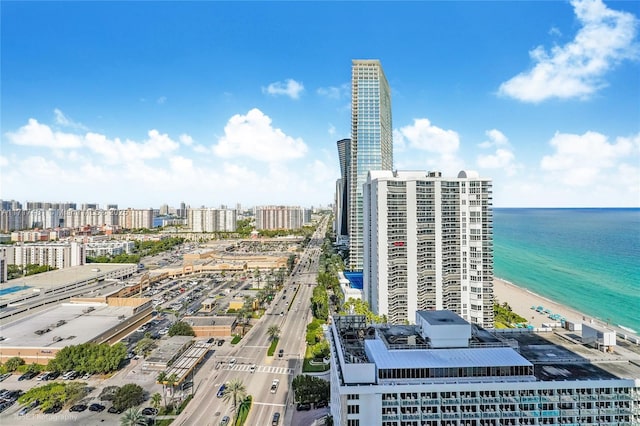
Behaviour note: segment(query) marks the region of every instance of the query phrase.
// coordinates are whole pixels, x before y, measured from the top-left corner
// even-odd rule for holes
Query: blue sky
[[[350,76],[352,59],[380,59],[392,90],[395,169],[441,171],[450,177],[467,168],[494,180],[494,206],[503,207],[640,206],[640,2],[584,1],[566,2],[41,2],[1,2],[1,199],[118,203],[120,207],[157,207],[162,204],[199,206],[276,204],[325,205],[332,202],[339,171],[336,140],[350,136]]]

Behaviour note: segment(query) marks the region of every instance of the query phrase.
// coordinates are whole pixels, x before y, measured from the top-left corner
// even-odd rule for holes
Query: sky
[[[394,137],[394,169],[437,171],[454,178],[460,170],[475,170],[493,180],[494,207],[640,207],[640,1],[571,0],[567,1],[281,2],[1,2],[0,135],[0,198],[4,200],[118,204],[120,208],[145,208],[184,203],[193,207],[250,206],[269,204],[326,206],[334,201],[335,181],[340,175],[336,140],[350,137],[351,63],[352,59],[380,59],[391,88]]]

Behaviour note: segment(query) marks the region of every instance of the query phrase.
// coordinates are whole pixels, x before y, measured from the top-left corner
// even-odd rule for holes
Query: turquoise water
[[[584,313],[610,323],[627,327],[640,333],[640,209],[494,209],[494,262],[495,276],[501,278]]]
[[[23,290],[30,287],[24,286],[11,286],[13,287],[9,287],[0,289],[0,296],[1,296],[19,291]]]

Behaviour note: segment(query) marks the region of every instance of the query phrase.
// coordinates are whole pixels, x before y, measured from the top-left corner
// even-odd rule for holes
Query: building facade
[[[349,232],[348,228],[349,222],[349,181],[351,154],[351,139],[344,139],[337,141],[337,145],[341,175],[336,185],[335,216],[335,229],[336,235],[339,240],[343,240],[348,239]]]
[[[456,178],[444,178],[437,172],[397,171],[371,171],[364,187],[364,296],[375,313],[387,316],[391,323],[411,322],[418,310],[450,309],[472,323],[493,328],[493,242],[492,187],[490,179],[480,178],[475,172],[461,171]]]
[[[608,425],[629,426],[640,424],[640,366],[629,362],[621,363],[618,356],[608,356],[592,348],[581,349],[577,357],[572,348],[556,344],[569,341],[557,337],[557,343],[526,330],[509,338],[472,326],[451,311],[418,311],[415,326],[371,326],[359,315],[334,317],[329,329],[331,352],[331,413],[335,424],[350,426],[448,426],[549,425],[594,426]]]
[[[257,230],[276,230],[299,229],[305,224],[304,211],[300,206],[259,206],[255,208],[255,225]]]
[[[49,242],[47,243],[21,244],[17,244],[13,246],[13,259],[8,259],[9,263],[21,266],[25,266],[29,264],[44,265],[59,269],[83,265],[86,263],[86,250],[84,244],[76,242]]]
[[[381,65],[378,60],[353,60],[352,67],[352,118],[349,173],[348,179],[349,183],[349,248],[350,252],[349,265],[350,270],[363,270],[363,208],[362,187],[370,170],[393,170],[391,102],[391,94],[389,86]]]
[[[194,232],[234,232],[236,229],[237,213],[234,209],[197,208],[190,208],[187,215],[188,217],[188,227]]]

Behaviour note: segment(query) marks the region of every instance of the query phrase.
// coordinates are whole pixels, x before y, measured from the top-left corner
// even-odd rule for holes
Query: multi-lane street
[[[197,372],[194,381],[195,396],[183,412],[173,423],[177,425],[218,425],[224,416],[233,417],[233,406],[215,395],[221,385],[233,379],[240,379],[245,384],[247,391],[253,398],[253,405],[249,414],[248,425],[272,425],[273,417],[276,412],[280,414],[279,425],[289,425],[292,414],[293,400],[291,385],[292,378],[301,371],[305,350],[305,338],[306,326],[311,319],[310,300],[318,269],[318,260],[328,221],[324,218],[283,288],[275,297],[266,313],[234,348],[226,344],[214,353]],[[274,324],[279,326],[281,331],[278,346],[274,356],[266,356],[270,342],[267,333],[268,328]],[[279,379],[279,386],[274,394],[269,390],[274,379]],[[277,353],[282,349],[282,357]],[[255,364],[255,369],[250,368]]]

